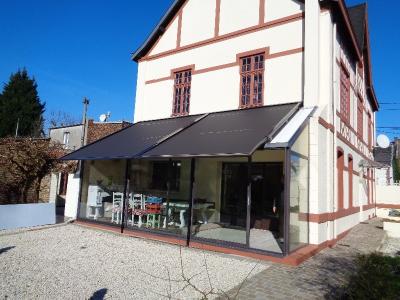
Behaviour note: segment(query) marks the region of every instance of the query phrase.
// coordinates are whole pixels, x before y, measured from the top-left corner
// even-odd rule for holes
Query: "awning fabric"
[[[196,116],[191,116],[176,118],[139,122],[86,146],[79,149],[63,157],[62,160],[90,160],[111,159],[132,158],[140,156],[144,152],[155,146],[169,136],[177,133],[203,116],[204,115],[194,115]]]
[[[88,160],[134,158],[189,157],[234,156],[247,156],[271,140],[293,116],[299,110],[299,103],[293,103],[240,110],[210,113],[210,114],[141,122],[136,123],[131,126],[84,147],[63,157],[64,160]]]
[[[143,154],[143,157],[196,157],[219,156],[245,156],[250,155],[267,140],[269,136],[278,130],[281,124],[295,112],[297,104],[283,104],[285,105],[266,106],[250,109],[211,113],[202,119],[178,134],[167,140],[151,150]]]

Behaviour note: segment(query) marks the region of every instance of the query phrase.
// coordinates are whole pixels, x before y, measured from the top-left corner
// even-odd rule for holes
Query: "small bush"
[[[400,299],[400,257],[394,257],[384,256],[378,253],[371,253],[373,254],[359,255],[356,260],[356,273],[350,277],[349,284],[345,287],[344,294],[339,298],[346,299]]]

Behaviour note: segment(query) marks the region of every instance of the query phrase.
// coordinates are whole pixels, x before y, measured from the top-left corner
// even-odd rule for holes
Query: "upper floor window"
[[[174,95],[173,110],[172,115],[174,116],[185,115],[189,114],[190,103],[191,87],[191,78],[192,74],[191,70],[184,70],[186,71],[181,71],[174,73]]]
[[[363,102],[361,96],[358,97],[357,110],[357,131],[358,135],[362,138],[363,136]]]
[[[244,57],[240,59],[240,68],[241,80],[240,107],[244,108],[263,105],[264,79],[264,64],[265,56],[266,55],[262,54],[255,55]]]
[[[69,147],[69,139],[70,133],[68,132],[64,132],[63,137],[63,144],[65,149],[68,149]]]
[[[344,66],[342,64],[341,68],[340,79],[340,109],[341,115],[346,119],[344,120],[350,121],[350,77],[348,72]]]

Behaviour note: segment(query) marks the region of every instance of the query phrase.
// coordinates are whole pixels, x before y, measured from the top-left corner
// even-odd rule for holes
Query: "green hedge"
[[[341,295],[340,299],[400,299],[400,257],[394,257],[384,256],[378,253],[373,253],[366,255],[359,255],[356,260],[356,273],[350,277],[349,283],[344,289],[344,295]]]

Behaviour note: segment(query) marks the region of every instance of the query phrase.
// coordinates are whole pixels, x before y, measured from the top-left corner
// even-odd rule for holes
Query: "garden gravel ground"
[[[392,256],[400,256],[400,238],[393,238],[387,237],[384,242],[380,250],[382,252],[385,254]]]
[[[203,295],[198,291],[209,292],[211,281],[214,292],[209,298],[216,298],[218,293],[227,292],[239,287],[246,277],[251,278],[269,268],[272,264],[234,256],[209,252],[124,236],[88,228],[73,224],[67,224],[30,230],[0,231],[0,299],[104,299],[160,299],[164,298],[197,299]],[[182,276],[181,257],[183,265],[183,273],[192,285],[184,281]]]

